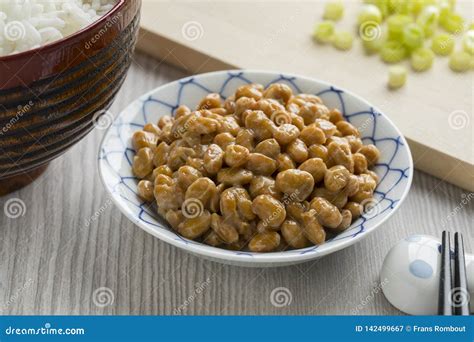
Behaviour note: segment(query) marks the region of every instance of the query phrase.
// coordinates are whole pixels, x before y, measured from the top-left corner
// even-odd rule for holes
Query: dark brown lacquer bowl
[[[137,37],[139,25],[141,0],[119,0],[116,6],[106,15],[90,26],[68,37],[40,48],[9,56],[0,57],[0,196],[6,194],[30,183],[44,171],[48,162],[62,154],[92,130],[98,117],[108,109],[124,80],[130,64]]]

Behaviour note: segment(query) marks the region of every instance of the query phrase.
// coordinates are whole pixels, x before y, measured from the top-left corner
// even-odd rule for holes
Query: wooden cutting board
[[[320,21],[325,1],[203,1],[183,1],[143,0],[142,22],[138,49],[154,56],[162,63],[170,63],[193,73],[239,68],[268,69],[314,77],[352,91],[362,96],[389,116],[402,131],[410,143],[416,168],[474,192],[474,149],[473,126],[474,72],[459,74],[449,70],[447,58],[436,58],[434,67],[426,73],[410,73],[407,85],[398,91],[387,90],[387,66],[376,56],[366,56],[359,41],[355,42],[353,50],[341,53],[330,46],[323,46],[312,43],[311,32],[316,22]],[[346,13],[344,19],[337,24],[338,29],[355,30],[355,19],[362,0],[345,1]],[[472,0],[458,1],[458,10],[472,20],[474,9]]]

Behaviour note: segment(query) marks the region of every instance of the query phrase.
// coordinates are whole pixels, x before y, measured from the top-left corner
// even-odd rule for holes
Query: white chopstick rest
[[[439,239],[425,235],[412,235],[402,240],[393,247],[387,255],[383,263],[380,278],[381,283],[385,285],[382,288],[384,294],[390,303],[398,309],[408,314],[415,315],[436,315],[438,311],[438,298],[440,263],[440,243]],[[474,298],[474,256],[466,253],[466,264],[468,283],[468,287],[471,292],[471,298]]]

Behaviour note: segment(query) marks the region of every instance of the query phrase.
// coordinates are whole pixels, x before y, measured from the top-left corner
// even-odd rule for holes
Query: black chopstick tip
[[[461,233],[456,232],[454,235],[454,286],[451,297],[453,309],[455,315],[469,315],[469,307],[470,295],[467,286],[467,280],[465,260],[463,237]]]
[[[440,269],[440,281],[439,285],[438,308],[438,315],[453,315],[452,296],[452,281],[451,272],[450,233],[446,230],[442,232],[441,258]]]

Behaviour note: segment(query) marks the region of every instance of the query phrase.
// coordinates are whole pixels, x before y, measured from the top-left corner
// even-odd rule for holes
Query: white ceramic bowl
[[[149,233],[168,243],[197,255],[220,262],[243,266],[283,266],[312,260],[342,249],[355,243],[375,230],[396,211],[406,197],[412,181],[413,165],[411,154],[406,141],[400,132],[388,118],[360,97],[324,82],[309,78],[268,71],[236,70],[208,73],[186,78],[162,86],[144,95],[127,107],[118,117],[106,133],[102,142],[99,157],[99,167],[102,180],[113,201],[130,220]],[[285,82],[297,93],[309,93],[319,95],[329,108],[339,108],[347,120],[358,128],[365,143],[374,143],[381,152],[381,159],[374,169],[380,178],[380,182],[375,192],[375,206],[354,222],[349,229],[321,245],[302,249],[271,253],[253,253],[245,251],[231,251],[210,246],[183,238],[168,227],[165,221],[158,216],[155,209],[140,199],[137,193],[137,180],[133,175],[131,168],[134,152],[131,142],[131,137],[134,132],[141,129],[145,123],[156,122],[160,116],[172,113],[179,105],[185,104],[192,108],[197,105],[200,99],[208,93],[215,92],[226,98],[234,93],[238,86],[249,83],[259,83],[266,86],[276,82]]]

